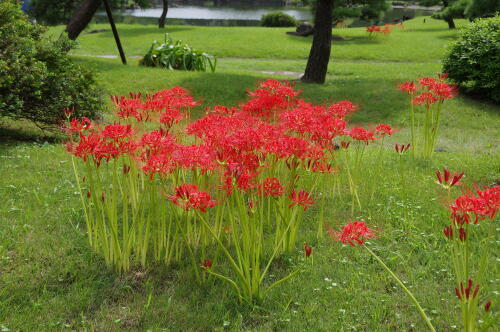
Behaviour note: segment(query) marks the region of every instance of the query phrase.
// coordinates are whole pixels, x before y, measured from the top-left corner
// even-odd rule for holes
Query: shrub
[[[266,14],[261,17],[261,22],[262,26],[269,27],[293,27],[298,25],[298,21],[293,17],[285,13],[278,11],[274,11],[276,12],[271,12]]]
[[[486,19],[480,19],[468,26],[461,34],[458,40],[452,43],[443,62],[443,72],[449,73],[449,78],[459,84],[462,89],[467,92],[488,97],[499,103],[500,101],[500,16]]]
[[[42,128],[47,129],[59,123],[64,116],[63,109],[68,108],[75,108],[75,117],[95,117],[102,103],[102,99],[92,74],[76,65],[68,58],[67,53],[74,44],[64,37],[56,41],[49,40],[43,36],[44,28],[29,21],[16,4],[7,1],[0,4],[0,115],[16,119],[26,119],[32,121]]]
[[[217,61],[216,57],[194,49],[188,45],[182,44],[182,40],[173,41],[168,34],[166,34],[164,43],[160,44],[156,41],[154,41],[149,51],[140,61],[140,65],[154,67],[165,67],[169,69],[174,69],[196,71],[206,71],[208,66],[212,70],[210,71],[215,72]]]

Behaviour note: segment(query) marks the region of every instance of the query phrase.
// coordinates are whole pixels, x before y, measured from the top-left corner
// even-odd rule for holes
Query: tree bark
[[[444,18],[444,20],[448,23],[449,29],[454,29],[456,28],[454,20],[452,16],[451,15],[449,16]],[[443,8],[447,8],[449,5],[449,1],[447,0],[443,0]]]
[[[76,40],[79,35],[85,28],[91,20],[100,5],[102,0],[84,0],[77,8],[74,13],[69,22],[65,30],[68,34],[69,39]]]
[[[161,15],[159,19],[159,28],[164,28],[165,26],[166,19],[168,11],[168,0],[163,0],[163,10]]]
[[[325,81],[329,59],[330,58],[332,35],[332,26],[333,20],[332,13],[334,0],[318,0],[315,15],[315,23],[313,40],[305,72],[301,79],[301,81],[308,83],[314,83],[323,84]]]

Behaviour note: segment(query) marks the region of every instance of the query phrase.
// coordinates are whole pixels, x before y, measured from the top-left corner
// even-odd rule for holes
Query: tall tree
[[[65,30],[68,34],[68,38],[75,40],[90,22],[95,14],[97,10],[101,5],[103,1],[101,0],[73,0],[75,10],[74,11]],[[108,0],[112,8],[123,8],[127,5],[128,1],[122,0]],[[145,7],[149,6],[150,0],[134,0],[133,2],[141,7]],[[53,1],[51,0],[37,0],[40,2],[45,1]]]
[[[66,27],[66,31],[70,39],[75,40],[79,35],[85,28],[91,20],[98,8],[101,4],[103,0],[84,0],[77,8],[74,13]]]
[[[436,19],[440,19],[445,21],[448,25],[449,29],[455,29],[456,27],[454,20],[456,18],[465,18],[465,11],[466,7],[470,4],[471,0],[421,0],[420,4],[424,6],[439,6],[442,8],[431,16]]]
[[[323,84],[325,81],[327,70],[331,49],[332,34],[331,32],[333,20],[333,4],[334,0],[317,0],[315,16],[315,25],[312,45],[309,56],[305,72],[301,79],[303,82]]]
[[[443,0],[443,11],[447,13],[445,15],[444,13],[443,19],[448,23],[449,29],[455,29],[456,27],[454,22],[453,15],[450,13],[448,12],[451,10],[447,9],[449,10],[446,9],[449,8],[449,1],[447,0]]]
[[[380,13],[388,8],[385,0],[317,0],[313,3],[315,22],[313,40],[305,72],[301,79],[303,82],[323,84],[325,81],[331,49],[332,35],[332,24],[343,20],[349,17],[354,17],[364,19],[371,19],[379,17]]]
[[[162,13],[159,19],[159,28],[163,28],[165,27],[165,23],[168,11],[168,0],[163,0],[163,8]]]
[[[470,0],[470,4],[466,7],[465,14],[468,19],[473,19],[481,17],[491,17],[500,12],[500,0]]]

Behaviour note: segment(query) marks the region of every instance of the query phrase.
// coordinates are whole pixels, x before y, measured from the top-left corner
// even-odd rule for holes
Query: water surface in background
[[[259,26],[261,17],[266,13],[279,10],[288,14],[301,21],[312,21],[312,14],[309,9],[276,7],[272,8],[254,7],[212,7],[196,6],[182,6],[169,8],[167,18],[167,24],[178,25],[226,26]],[[151,8],[149,9],[134,9],[115,11],[114,16],[115,20],[120,23],[156,24],[162,12],[162,8]],[[416,16],[429,15],[433,12],[431,10],[400,8],[393,8],[385,13],[383,17],[379,20],[368,21],[354,20],[350,26],[364,26],[375,23],[379,24],[391,22],[404,16],[412,18]],[[94,19],[97,23],[107,22],[107,20],[105,12],[99,12]]]

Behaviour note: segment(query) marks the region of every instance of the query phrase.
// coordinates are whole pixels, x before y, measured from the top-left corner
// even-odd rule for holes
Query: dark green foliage
[[[466,9],[465,14],[469,19],[473,19],[481,17],[493,17],[496,13],[500,12],[500,0],[469,0],[470,2],[469,6]]]
[[[34,18],[40,23],[48,25],[66,24],[73,14],[75,10],[84,0],[31,0],[29,7],[29,15]],[[136,4],[142,7],[146,7],[149,6],[150,0],[109,0],[110,4],[112,8],[122,8],[130,5],[131,4]]]
[[[56,25],[62,23],[67,23],[67,22],[73,13],[78,2],[77,0],[61,0],[57,1],[41,0],[31,0],[29,7],[29,14],[31,17],[36,18],[39,23],[50,25]]]
[[[381,14],[389,8],[389,5],[386,0],[334,0],[333,5],[333,20],[338,22],[343,20],[347,18],[359,18],[364,20],[368,20],[375,19],[379,18]],[[316,0],[312,4],[312,10],[314,14],[316,5]]]
[[[470,0],[451,0],[448,7],[443,7],[443,9],[433,14],[432,17],[436,19],[441,19],[445,20],[453,18],[464,18],[465,16],[465,12],[467,7],[470,3]]]
[[[101,106],[102,101],[92,73],[73,63],[66,54],[74,44],[66,38],[62,37],[56,41],[47,40],[43,35],[44,27],[31,23],[21,12],[18,5],[5,1],[0,4],[0,116],[16,119],[26,119],[32,121],[41,127],[48,128],[58,124],[63,117],[63,108],[76,108],[76,116],[96,117]]]
[[[278,11],[274,11],[276,12],[270,12],[266,14],[261,17],[261,22],[262,26],[269,27],[293,27],[298,25],[298,21],[293,17],[285,13]]]
[[[144,66],[157,67],[164,67],[170,69],[174,69],[196,71],[206,71],[208,67],[213,72],[215,72],[217,62],[217,58],[204,52],[194,49],[188,45],[183,44],[181,40],[173,41],[168,34],[166,34],[164,43],[160,44],[155,40],[147,54],[141,59],[140,64]]]
[[[468,26],[461,34],[458,40],[452,43],[449,49],[448,53],[443,62],[443,72],[449,73],[449,78],[457,83],[466,91],[472,93],[487,96],[500,104],[500,16],[486,19],[480,19]]]

